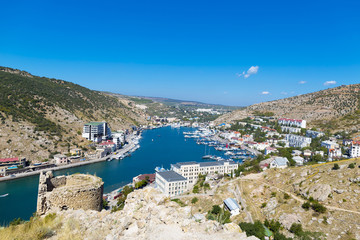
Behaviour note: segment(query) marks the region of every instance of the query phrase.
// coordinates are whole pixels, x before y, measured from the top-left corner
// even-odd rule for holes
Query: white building
[[[302,166],[304,163],[304,158],[303,158],[299,156],[295,156],[294,158],[293,156],[293,159],[295,162],[297,166]]]
[[[287,118],[281,118],[277,120],[280,125],[293,126],[302,128],[306,128],[306,120],[289,119]]]
[[[228,198],[223,201],[224,205],[225,208],[230,212],[232,216],[238,215],[240,212],[240,207],[236,201],[236,200],[232,198]]]
[[[107,123],[105,122],[92,122],[84,124],[82,136],[83,137],[91,141],[97,142],[101,142],[101,141],[111,137],[111,131]]]
[[[286,126],[281,126],[281,131],[284,133],[299,133],[301,132],[301,128]]]
[[[351,145],[350,152],[350,157],[353,158],[360,157],[360,142],[357,142],[353,141]]]
[[[214,173],[223,174],[229,174],[238,168],[238,164],[233,161],[219,161],[215,162],[182,162],[174,164],[171,165],[171,169],[189,180],[189,184],[195,184],[197,181],[199,173],[200,174],[204,175],[209,174],[216,174]]]
[[[290,134],[286,134],[285,140],[289,142],[289,146],[294,147],[298,147],[302,148],[310,146],[311,142],[312,139],[308,137],[305,137],[297,135]]]
[[[68,162],[68,157],[62,154],[57,154],[55,155],[54,156],[54,162],[56,165],[60,165],[67,164]]]
[[[179,174],[173,171],[166,171],[164,172],[157,172],[156,175],[155,180],[157,188],[163,193],[170,197],[176,196],[181,194],[185,192],[189,189],[189,184],[187,179]]]
[[[307,130],[306,132],[306,136],[309,137],[314,138],[318,138],[323,136],[326,135],[322,132],[310,130]]]
[[[270,164],[270,168],[284,168],[288,167],[289,162],[287,158],[285,157],[276,157]]]
[[[334,141],[330,141],[329,140],[321,142],[321,146],[326,147],[328,149],[332,149],[339,148],[339,144],[338,144]]]
[[[342,157],[342,152],[340,148],[336,148],[332,149],[329,149],[328,152],[328,159],[331,160],[335,158],[339,158]]]

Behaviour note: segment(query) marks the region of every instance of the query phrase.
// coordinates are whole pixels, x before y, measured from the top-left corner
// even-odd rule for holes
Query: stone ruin
[[[45,173],[40,172],[37,206],[37,214],[42,215],[51,210],[57,211],[58,210],[75,209],[94,210],[101,211],[102,207],[103,186],[104,184],[101,178],[92,175],[82,174],[76,174],[68,176],[62,176],[54,177],[52,171],[49,171]]]

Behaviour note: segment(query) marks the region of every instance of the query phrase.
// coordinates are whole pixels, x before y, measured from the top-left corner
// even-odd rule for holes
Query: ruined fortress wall
[[[87,210],[95,210],[100,211],[102,208],[103,184],[102,179],[91,175],[79,174],[68,176],[53,177],[52,171],[45,174],[43,173],[40,174],[37,210],[38,215],[44,214],[50,210],[82,209]]]

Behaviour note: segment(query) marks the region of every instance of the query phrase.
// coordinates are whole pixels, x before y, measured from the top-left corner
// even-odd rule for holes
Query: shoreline
[[[129,144],[126,145],[122,148],[117,151],[117,154],[111,154],[102,158],[85,161],[81,162],[68,164],[60,166],[53,167],[41,169],[42,170],[36,170],[31,172],[21,173],[14,176],[8,176],[2,177],[0,178],[0,182],[10,181],[13,180],[21,178],[29,177],[31,176],[38,175],[43,171],[55,171],[76,167],[100,162],[105,161],[109,158],[118,160],[118,158],[134,149],[136,145],[133,141],[135,137],[133,134],[130,138]]]

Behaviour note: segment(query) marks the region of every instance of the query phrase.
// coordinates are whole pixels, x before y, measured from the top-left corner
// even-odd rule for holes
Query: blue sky
[[[154,96],[241,106],[292,96],[346,84],[360,83],[360,1],[217,1],[60,1],[14,1],[2,1],[0,19],[1,24],[0,39],[0,65],[26,70],[36,75],[58,78],[73,82],[95,90],[111,91],[131,95]]]

